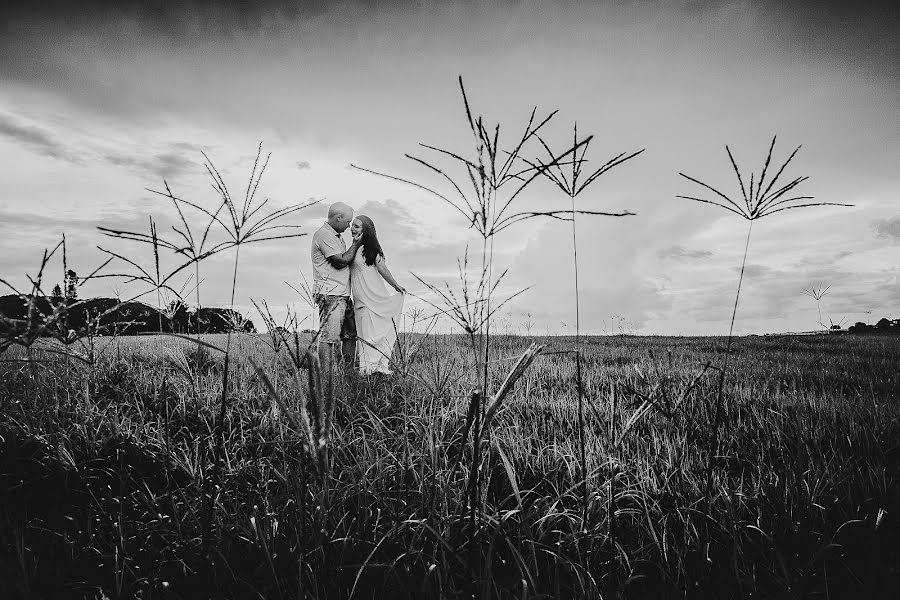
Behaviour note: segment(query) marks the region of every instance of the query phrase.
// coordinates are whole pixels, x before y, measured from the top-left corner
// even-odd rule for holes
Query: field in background
[[[116,339],[93,367],[36,349],[30,362],[0,363],[0,572],[0,597],[218,597],[441,598],[642,597],[888,598],[900,584],[900,336],[749,337],[736,339],[725,394],[727,413],[717,453],[711,440],[717,378],[713,370],[696,380],[702,364],[726,351],[724,338],[621,337],[584,338],[583,376],[588,403],[586,429],[589,504],[586,518],[582,511],[574,364],[570,356],[551,352],[573,347],[567,338],[535,339],[546,346],[497,415],[482,462],[485,483],[475,501],[466,494],[473,457],[464,437],[469,390],[478,383],[465,337],[401,335],[402,345],[420,350],[404,364],[410,373],[349,386],[338,405],[331,452],[331,479],[324,488],[286,414],[306,399],[284,350],[274,352],[266,335],[234,337],[223,477],[215,493],[208,489],[223,362],[217,353],[168,336]],[[494,337],[494,390],[529,340],[515,336]],[[208,499],[214,499],[213,539],[204,544],[204,517]],[[646,396],[658,399],[658,408],[636,414]],[[224,336],[203,336],[207,342],[224,346]],[[273,388],[268,390],[253,363],[266,374]],[[27,358],[10,350],[4,359]]]

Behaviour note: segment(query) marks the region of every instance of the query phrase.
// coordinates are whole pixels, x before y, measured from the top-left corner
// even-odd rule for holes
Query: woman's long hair
[[[364,259],[367,265],[374,265],[376,260],[379,255],[384,257],[383,251],[377,237],[375,227],[373,221],[367,216],[363,215],[359,215],[355,218],[360,222],[362,229],[361,245]]]

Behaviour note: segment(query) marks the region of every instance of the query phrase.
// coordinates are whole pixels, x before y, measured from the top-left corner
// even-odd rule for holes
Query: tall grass
[[[753,226],[756,221],[783,211],[825,206],[853,206],[848,204],[829,202],[812,202],[813,196],[794,195],[794,189],[809,178],[805,176],[799,176],[777,188],[779,178],[800,149],[800,145],[790,154],[775,174],[767,182],[766,177],[772,157],[777,136],[774,135],[757,181],[755,172],[750,173],[749,186],[745,187],[745,181],[730,149],[726,144],[726,151],[738,181],[741,195],[737,201],[715,188],[697,179],[680,172],[679,175],[713,193],[712,197],[703,198],[681,195],[677,197],[718,207],[741,217],[748,223],[746,238],[729,329],[726,348],[720,371],[714,426],[714,435],[710,452],[710,461],[707,480],[707,489],[712,485],[712,473],[719,450],[718,430],[727,416],[724,405],[723,396],[733,338],[734,327]]]
[[[2,506],[0,556],[3,597],[80,595],[158,595],[236,597],[418,597],[670,597],[717,598],[751,595],[759,597],[887,597],[897,582],[897,493],[898,383],[892,374],[900,349],[892,337],[736,338],[735,425],[722,438],[723,459],[707,502],[704,446],[715,416],[716,381],[699,375],[696,365],[717,359],[716,338],[584,338],[584,383],[594,419],[586,429],[589,471],[604,472],[612,455],[616,482],[588,505],[593,529],[581,530],[580,474],[568,459],[578,453],[574,364],[558,351],[572,340],[537,340],[548,347],[490,414],[491,452],[486,458],[478,528],[468,518],[468,469],[453,469],[466,416],[446,400],[469,389],[462,381],[437,400],[414,378],[367,385],[336,409],[329,451],[332,472],[328,499],[322,498],[315,456],[309,454],[299,419],[306,398],[283,347],[276,355],[262,335],[234,339],[231,389],[244,400],[231,408],[219,494],[220,520],[211,562],[203,552],[204,455],[212,456],[223,361],[219,357],[201,376],[201,398],[164,356],[163,347],[190,349],[194,342],[171,337],[119,339],[121,360],[106,354],[94,372],[79,369],[66,388],[52,383],[66,372],[58,359],[32,375],[11,362],[0,365]],[[467,356],[467,342],[458,335],[424,341],[417,367]],[[665,408],[631,418],[645,400],[617,392],[615,406],[604,401],[611,386],[628,385]],[[258,376],[250,360],[265,367],[281,398],[281,417],[274,419],[267,382]],[[57,416],[47,407],[66,392],[77,396],[72,411]],[[496,338],[498,352],[513,352],[524,340]],[[648,350],[671,361],[659,379]],[[94,377],[90,399],[82,393],[81,377]],[[224,335],[203,337],[205,344],[224,345]]]
[[[234,249],[234,254],[229,309],[233,312],[241,248],[249,244],[300,237],[306,234],[298,231],[300,226],[282,223],[284,219],[316,203],[312,202],[292,205],[264,212],[270,199],[257,200],[257,192],[271,155],[267,154],[261,164],[262,148],[262,142],[258,147],[242,202],[236,202],[220,172],[204,152],[204,166],[219,200],[214,208],[206,208],[202,204],[176,196],[171,191],[168,182],[164,182],[165,192],[154,192],[171,200],[178,213],[183,229],[173,226],[173,231],[178,237],[173,242],[160,238],[151,217],[149,234],[100,227],[102,232],[114,238],[149,244],[153,250],[155,270],[151,272],[141,267],[135,260],[102,248],[103,251],[137,269],[138,273],[128,276],[127,283],[141,281],[151,284],[159,294],[162,288],[179,295],[169,282],[184,269],[194,265],[196,270],[198,314],[200,302],[199,285],[199,263],[215,254]],[[228,383],[231,359],[232,329],[229,327],[224,349],[206,346],[223,353],[224,359],[212,475],[209,480],[208,505],[206,512],[206,545],[211,541],[218,483],[224,455],[225,425],[229,394]],[[181,207],[189,207],[209,218],[201,236],[193,234]],[[160,272],[160,248],[187,259],[164,277]],[[211,243],[210,233],[215,226],[225,239]],[[201,346],[198,333],[197,342],[198,353]]]

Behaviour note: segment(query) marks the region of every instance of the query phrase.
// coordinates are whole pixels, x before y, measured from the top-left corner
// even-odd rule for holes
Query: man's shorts
[[[314,299],[319,309],[320,324],[319,341],[329,343],[335,343],[341,340],[355,340],[357,336],[354,312],[351,298],[347,296],[327,295],[315,294]]]

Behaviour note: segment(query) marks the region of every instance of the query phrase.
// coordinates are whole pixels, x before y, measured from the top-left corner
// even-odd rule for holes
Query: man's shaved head
[[[328,224],[340,234],[348,228],[352,220],[354,212],[352,208],[346,204],[341,202],[337,202],[330,205],[328,212]]]
[[[346,204],[342,202],[337,202],[330,205],[328,212],[328,218],[331,219],[337,216],[346,215],[348,214],[353,215],[353,209]]]

